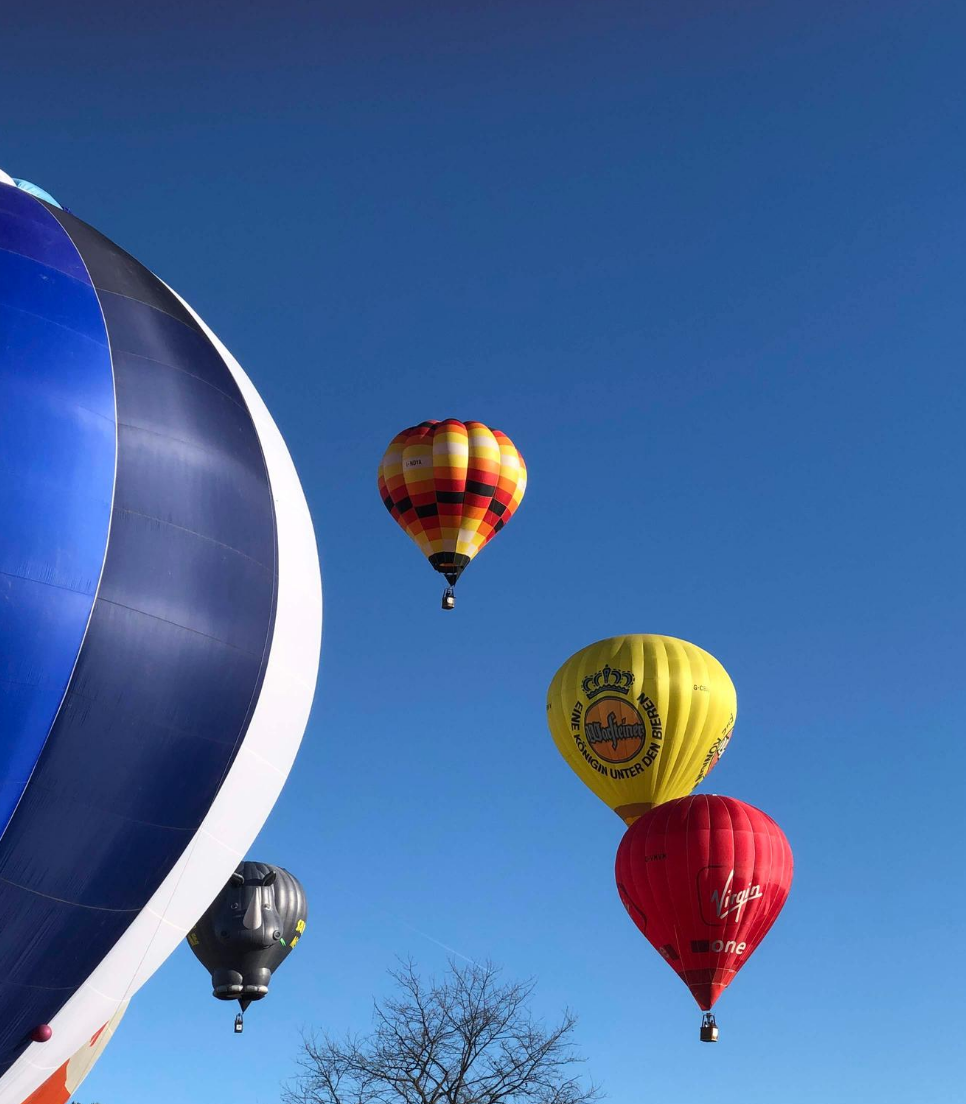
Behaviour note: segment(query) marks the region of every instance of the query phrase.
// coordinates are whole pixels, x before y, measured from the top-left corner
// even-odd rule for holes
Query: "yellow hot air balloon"
[[[612,637],[588,646],[571,657],[555,675],[548,692],[548,724],[556,746],[578,777],[629,825],[655,805],[687,795],[708,773],[723,753],[731,737],[737,710],[736,690],[728,674],[714,656],[689,642],[668,636],[643,634]]]

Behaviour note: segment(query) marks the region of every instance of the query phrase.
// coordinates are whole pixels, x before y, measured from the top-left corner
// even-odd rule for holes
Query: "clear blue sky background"
[[[186,946],[146,986],[78,1099],[106,1104],[270,1104],[293,1067],[301,1027],[363,1030],[397,954],[439,971],[447,947],[538,979],[537,1012],[574,1007],[589,1070],[618,1104],[713,1097],[720,1104],[949,1102],[961,1089],[963,942],[962,837],[964,362],[964,6],[957,1],[713,2],[402,2],[55,3],[7,11],[2,35],[4,169],[35,181],[145,262],[189,299],[245,365],[288,439],[318,527],[327,605],[318,701],[294,773],[251,856],[287,865],[305,881],[312,902],[308,934],[239,1039]],[[796,853],[796,879],[782,919],[718,1008],[723,1042],[701,1048],[692,998],[623,914],[611,867],[622,826],[563,766],[546,732],[544,691],[559,663],[593,639],[634,630],[682,635],[718,655],[739,687],[739,725],[711,788],[761,806],[783,825]],[[465,575],[454,615],[440,613],[438,580],[382,508],[374,474],[385,444],[404,425],[449,415],[502,427],[525,453],[532,479],[521,512]]]

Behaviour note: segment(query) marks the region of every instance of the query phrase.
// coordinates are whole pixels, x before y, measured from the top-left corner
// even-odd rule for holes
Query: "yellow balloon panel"
[[[737,710],[736,689],[724,668],[710,653],[688,642],[669,636],[645,634],[613,637],[588,646],[570,658],[556,674],[548,691],[548,724],[556,746],[578,777],[629,825],[653,806],[688,795],[706,776],[723,753],[731,737]]]

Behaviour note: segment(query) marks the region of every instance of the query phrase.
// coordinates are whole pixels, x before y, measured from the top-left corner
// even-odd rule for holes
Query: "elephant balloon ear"
[[[271,886],[276,882],[277,876],[277,871],[271,869],[264,877],[261,883],[263,887],[267,887]]]

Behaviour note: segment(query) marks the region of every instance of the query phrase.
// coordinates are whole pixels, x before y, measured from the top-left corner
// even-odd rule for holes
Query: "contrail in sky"
[[[451,954],[468,962],[475,966],[479,965],[476,961],[465,955],[405,921],[401,921],[405,926]]]

